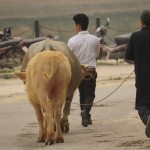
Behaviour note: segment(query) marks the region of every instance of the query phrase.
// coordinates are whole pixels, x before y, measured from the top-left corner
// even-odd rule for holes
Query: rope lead
[[[132,74],[134,71],[134,69],[123,81],[117,88],[105,97],[98,101],[94,103],[86,104],[73,103],[73,101],[72,104],[87,105],[94,105],[101,102],[105,100],[118,90],[125,82]],[[71,103],[71,102],[67,101],[65,102]]]

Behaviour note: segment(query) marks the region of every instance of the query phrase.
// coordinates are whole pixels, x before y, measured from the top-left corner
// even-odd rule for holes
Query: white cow
[[[66,133],[70,132],[69,131],[69,125],[68,116],[70,113],[70,109],[73,96],[74,92],[78,86],[80,82],[81,78],[81,65],[79,61],[75,55],[72,52],[69,48],[66,43],[59,41],[55,41],[51,39],[48,38],[44,40],[33,44],[30,46],[23,60],[22,66],[21,70],[25,71],[28,63],[32,57],[33,57],[38,53],[45,50],[57,51],[61,51],[69,60],[70,66],[71,64],[71,80],[69,84],[69,88],[68,88],[66,101],[65,106],[63,110],[63,115],[61,121],[61,129]]]

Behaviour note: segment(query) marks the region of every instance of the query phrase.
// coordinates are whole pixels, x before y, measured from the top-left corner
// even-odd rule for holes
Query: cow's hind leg
[[[62,133],[60,125],[61,119],[61,111],[63,104],[63,103],[65,99],[64,97],[64,100],[62,95],[61,98],[61,102],[59,97],[59,99],[56,99],[55,105],[54,108],[54,117],[56,128],[56,138],[55,136],[56,143],[64,143],[64,139]]]
[[[63,116],[61,120],[61,128],[62,132],[68,133],[69,131],[69,126],[68,117],[70,113],[71,103],[73,98],[73,94],[72,96],[66,98],[65,106],[64,107],[63,112]]]
[[[35,110],[36,116],[38,121],[39,127],[39,133],[37,142],[39,143],[40,142],[45,142],[46,135],[45,128],[43,122],[44,121],[43,114],[41,108],[39,104],[33,104],[33,106]]]
[[[54,134],[53,119],[53,115],[54,107],[53,109],[54,106],[53,101],[48,98],[47,99],[47,103],[44,109],[45,111],[45,115],[44,115],[46,120],[47,126],[47,134],[46,138],[45,145],[52,145],[53,144],[55,139],[54,138]]]

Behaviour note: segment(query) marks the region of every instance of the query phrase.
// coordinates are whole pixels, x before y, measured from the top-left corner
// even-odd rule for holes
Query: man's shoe
[[[90,117],[88,120],[88,125],[91,125],[92,123],[92,121]]]
[[[81,113],[82,121],[82,125],[85,127],[87,127],[89,124],[87,117],[87,114],[85,110],[82,110]]]
[[[91,125],[92,123],[91,116],[92,115],[88,113],[88,125]]]
[[[150,117],[149,115],[147,122],[145,130],[145,133],[148,138],[150,138]]]

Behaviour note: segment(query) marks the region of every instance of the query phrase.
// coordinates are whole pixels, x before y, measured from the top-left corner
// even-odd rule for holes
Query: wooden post
[[[96,18],[96,30],[100,25],[100,18]]]
[[[35,37],[39,37],[40,36],[39,33],[39,21],[35,21],[34,23],[35,31]]]

